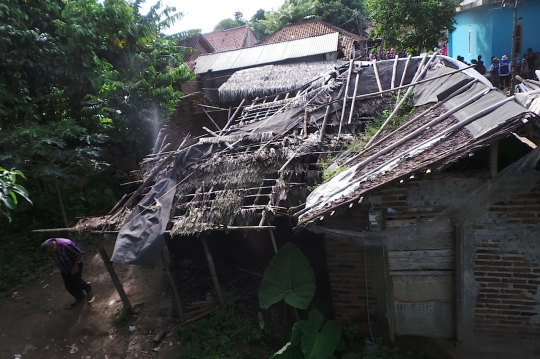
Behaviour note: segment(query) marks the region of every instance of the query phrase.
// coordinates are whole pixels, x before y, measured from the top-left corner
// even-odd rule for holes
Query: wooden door
[[[454,268],[454,228],[450,225],[431,231],[422,231],[418,233],[418,238],[405,244],[389,246],[387,254],[388,267],[391,289],[389,305],[393,307],[393,317],[389,325],[393,325],[395,335],[415,335],[436,338],[451,338],[455,336],[454,319],[454,293],[455,289]],[[387,218],[387,224],[392,224],[391,218]]]

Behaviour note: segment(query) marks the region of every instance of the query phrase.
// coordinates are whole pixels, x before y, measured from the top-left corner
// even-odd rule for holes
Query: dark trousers
[[[500,76],[501,85],[501,89],[508,88],[511,86],[511,76],[509,73],[508,75]]]
[[[83,263],[80,262],[78,265],[79,269],[78,273],[74,274],[68,273],[61,273],[64,283],[66,290],[77,300],[81,299],[84,295],[83,290],[87,292],[91,290],[91,286],[85,281],[81,278],[83,267]]]

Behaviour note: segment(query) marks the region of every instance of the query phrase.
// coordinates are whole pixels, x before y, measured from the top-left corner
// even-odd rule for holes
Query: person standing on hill
[[[90,284],[85,281],[81,278],[83,267],[83,251],[71,240],[63,238],[51,238],[43,242],[41,246],[42,251],[52,256],[60,268],[66,290],[76,299],[70,306],[73,307],[80,303],[85,299],[90,303],[93,299],[93,294]]]

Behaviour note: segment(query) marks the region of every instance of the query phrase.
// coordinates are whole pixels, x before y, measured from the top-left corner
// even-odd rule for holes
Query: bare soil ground
[[[95,294],[95,300],[91,303],[84,303],[71,310],[62,309],[74,300],[66,291],[58,269],[51,270],[53,273],[44,273],[41,279],[32,284],[11,292],[0,298],[0,358],[16,358],[18,354],[23,359],[46,358],[80,358],[84,359],[97,358],[112,359],[157,358],[169,359],[178,358],[182,344],[177,338],[175,328],[178,324],[171,316],[172,298],[162,266],[151,268],[115,265],[119,277],[133,306],[137,307],[140,311],[130,322],[115,326],[112,319],[122,304],[103,263],[96,250],[87,250],[84,261],[83,278],[91,283]],[[157,331],[166,330],[166,337],[157,345],[152,341]],[[112,243],[107,246],[108,253],[112,253]],[[135,327],[133,333],[128,330],[129,324]]]

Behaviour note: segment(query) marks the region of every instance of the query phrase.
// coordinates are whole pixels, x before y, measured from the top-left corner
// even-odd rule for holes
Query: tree
[[[54,191],[56,178],[72,185],[76,179],[88,178],[104,167],[103,150],[116,155],[122,153],[137,153],[136,161],[140,161],[150,148],[158,128],[182,93],[172,86],[192,79],[193,75],[183,62],[182,51],[176,44],[181,35],[165,36],[161,32],[183,16],[172,7],[164,7],[158,2],[145,14],[140,13],[141,0],[129,3],[123,0],[75,0],[66,2],[59,0],[8,0],[0,5],[0,89],[0,161],[8,168],[17,167],[28,176],[29,186],[45,192]]]
[[[453,18],[460,1],[456,0],[441,1],[437,0],[365,0],[365,4],[369,14],[375,25],[374,32],[374,36],[383,38],[386,44],[396,47],[409,49],[413,52],[419,53],[424,49],[434,47],[442,36],[443,31],[453,31],[455,22]]]
[[[247,21],[243,19],[243,14],[238,11],[234,13],[234,20],[229,18],[221,20],[214,28],[214,31],[220,30],[224,30],[234,28],[245,25]]]
[[[314,19],[319,19],[344,29],[358,34],[360,33],[357,18],[365,12],[361,0],[286,0],[282,6],[276,11],[262,12],[259,11],[250,21],[250,25],[259,39],[271,33],[288,24]]]

